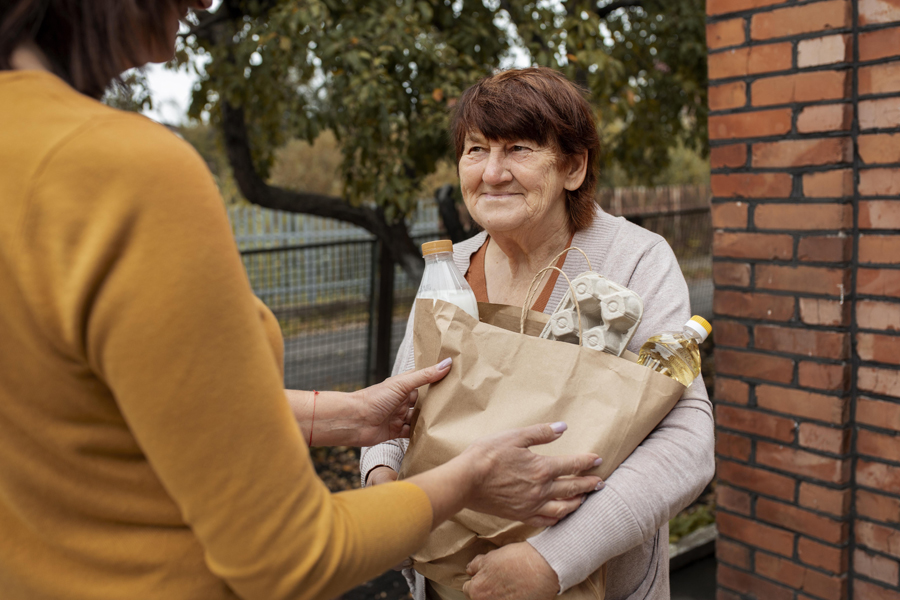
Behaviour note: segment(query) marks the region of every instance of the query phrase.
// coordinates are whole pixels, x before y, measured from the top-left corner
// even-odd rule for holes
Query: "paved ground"
[[[337,330],[291,337],[285,339],[285,360],[286,378],[285,385],[290,389],[317,389],[321,390],[357,388],[364,384],[367,349],[367,325],[358,325]],[[405,331],[406,317],[393,321],[392,330],[392,345],[395,353]]]
[[[679,570],[671,573],[671,600],[715,600],[716,563],[714,555],[686,566]]]

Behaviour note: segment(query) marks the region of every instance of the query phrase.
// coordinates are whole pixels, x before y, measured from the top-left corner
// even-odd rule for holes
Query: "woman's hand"
[[[467,506],[474,510],[524,522],[535,527],[551,526],[580,506],[583,501],[583,495],[601,488],[604,484],[599,477],[577,475],[600,464],[603,460],[592,454],[551,457],[535,454],[529,450],[529,446],[546,444],[559,438],[566,429],[566,423],[557,423],[550,425],[539,425],[506,432],[474,442],[456,460],[468,460],[475,463],[474,473],[484,473],[476,488],[476,495]]]
[[[527,541],[507,545],[483,555],[476,556],[467,567],[467,574],[472,578],[463,585],[463,592],[472,600],[549,600],[555,597],[559,591],[558,576],[543,557]]]
[[[399,375],[388,379],[381,383],[353,393],[285,390],[285,394],[305,439],[310,446],[369,446],[399,437],[408,437],[410,433],[410,420],[418,395],[417,387],[441,380],[449,371],[451,363],[449,357],[437,365],[424,369]]]
[[[583,495],[602,487],[603,481],[595,476],[582,476],[578,474],[600,464],[601,460],[594,454],[585,454],[553,457],[539,455],[528,450],[530,446],[549,443],[559,438],[566,427],[564,423],[538,425],[509,431],[476,441],[460,455],[445,464],[408,479],[426,492],[433,507],[433,528],[463,508],[467,508],[536,526],[550,526],[580,506]]]
[[[380,383],[353,393],[350,398],[355,405],[359,423],[358,428],[359,439],[355,446],[371,446],[394,438],[410,437],[410,420],[418,395],[418,387],[438,381],[444,377],[449,371],[452,360],[448,358],[438,364],[428,368],[391,377]]]

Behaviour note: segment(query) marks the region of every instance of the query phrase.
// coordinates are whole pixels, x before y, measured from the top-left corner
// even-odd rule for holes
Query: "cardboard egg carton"
[[[634,334],[642,318],[643,306],[641,298],[634,292],[605,278],[597,273],[588,271],[573,280],[571,289],[566,294],[539,337],[578,344],[580,330],[575,302],[580,306],[583,329],[583,346],[621,356]]]

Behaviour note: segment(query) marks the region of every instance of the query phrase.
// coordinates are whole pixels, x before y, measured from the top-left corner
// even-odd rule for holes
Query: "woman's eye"
[[[530,150],[530,148],[526,146],[520,145],[515,145],[511,147],[514,152],[525,152]]]
[[[472,153],[476,153],[480,152],[484,149],[483,148],[479,146],[474,146],[470,147],[468,152],[471,154]]]

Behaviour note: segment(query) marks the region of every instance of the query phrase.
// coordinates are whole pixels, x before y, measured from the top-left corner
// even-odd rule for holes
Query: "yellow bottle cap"
[[[712,332],[712,328],[709,322],[702,317],[698,315],[694,315],[690,320],[700,324],[707,333],[707,335]]]
[[[425,256],[436,253],[445,252],[452,252],[452,247],[453,245],[451,240],[436,240],[438,241],[427,242],[422,244],[422,254]]]

